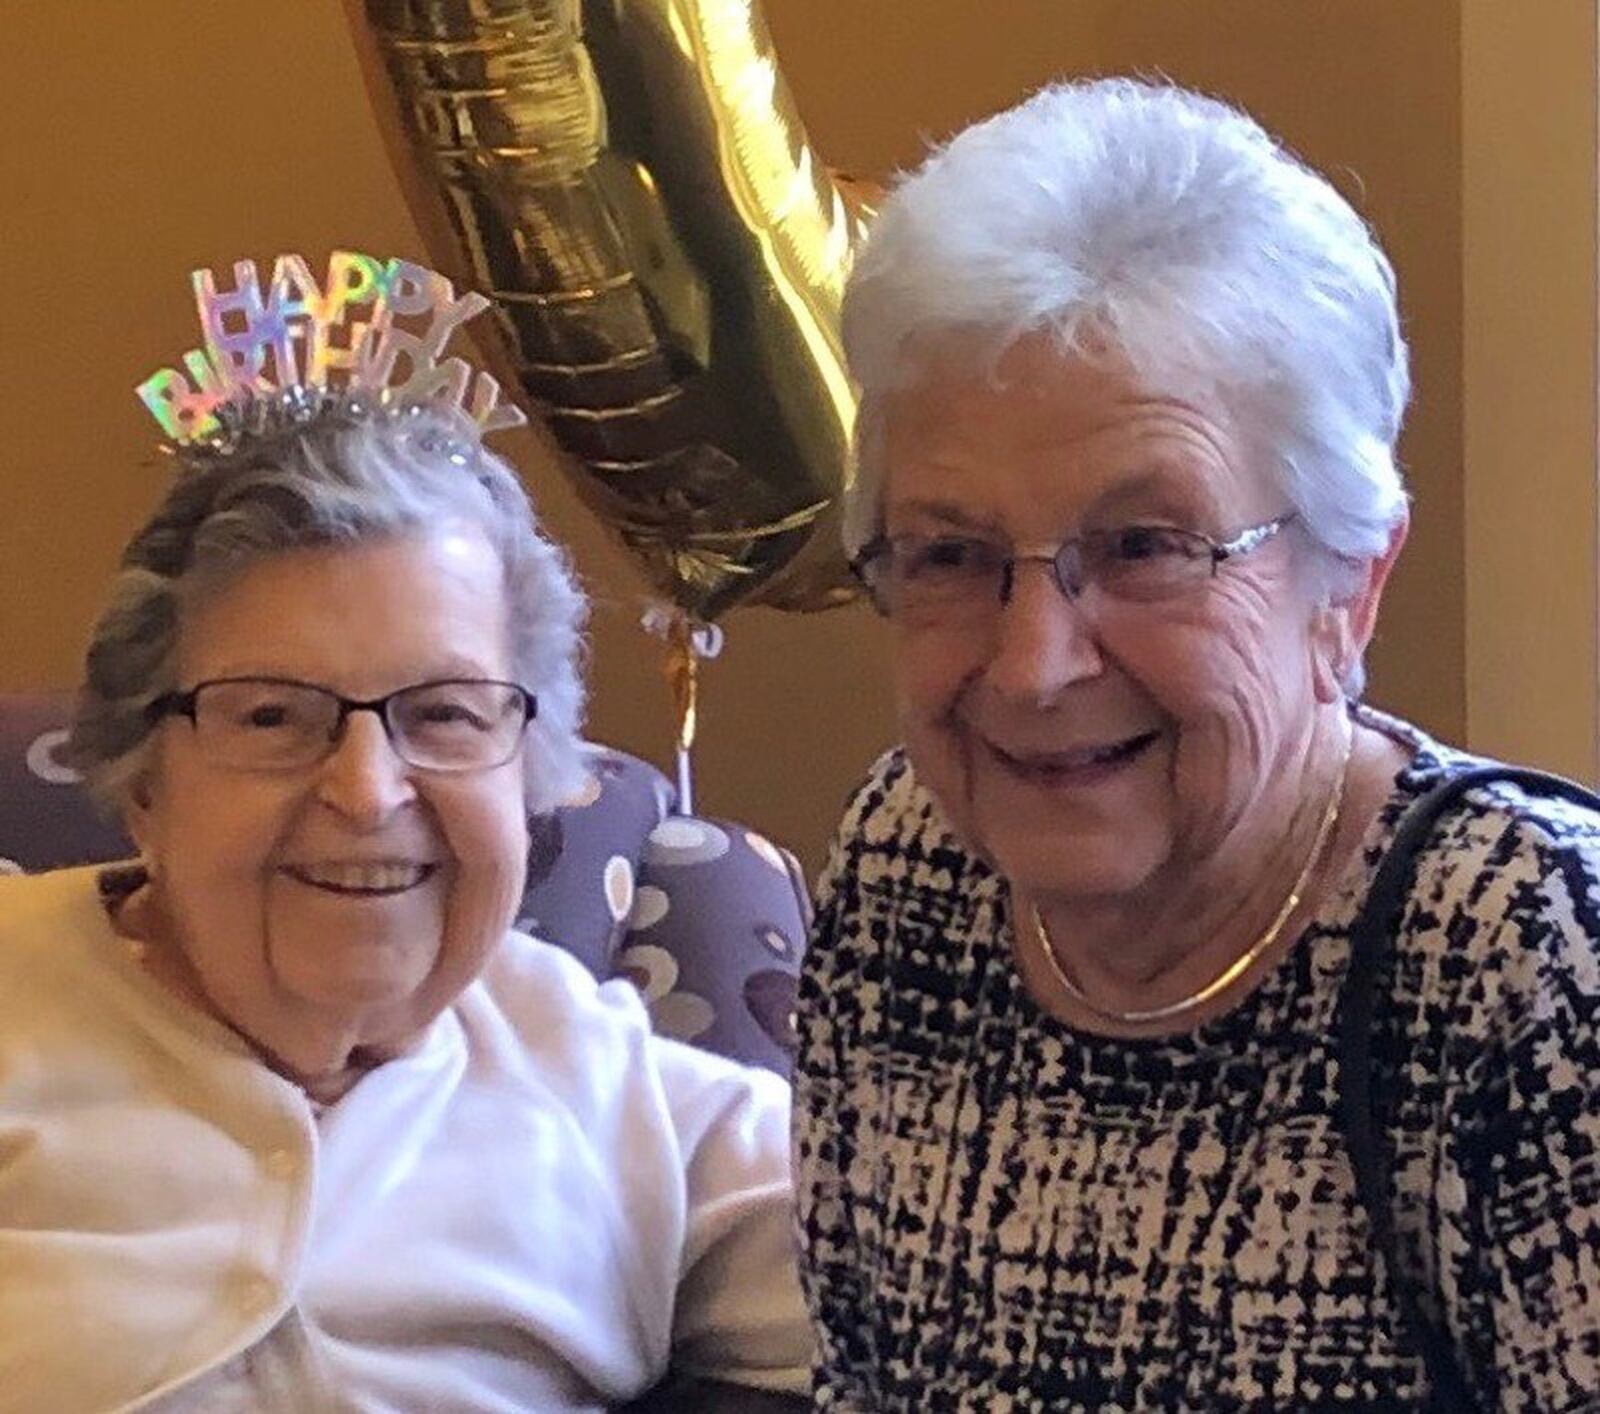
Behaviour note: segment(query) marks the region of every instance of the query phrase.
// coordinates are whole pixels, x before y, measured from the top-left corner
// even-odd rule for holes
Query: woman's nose
[[[1057,583],[1049,565],[1026,560],[1016,565],[1010,595],[994,622],[992,650],[984,677],[992,689],[1004,698],[1026,705],[1048,705],[1073,683],[1095,677],[1103,670],[1102,654],[1084,594],[1069,599]]]
[[[352,711],[346,718],[341,736],[318,769],[317,794],[321,801],[359,826],[370,827],[383,823],[396,811],[417,798],[410,767],[397,754],[377,713],[370,711]]]

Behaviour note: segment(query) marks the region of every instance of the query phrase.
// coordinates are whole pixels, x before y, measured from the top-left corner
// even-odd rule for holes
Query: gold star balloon
[[[435,263],[491,299],[516,382],[507,392],[545,422],[566,454],[582,500],[625,542],[654,586],[689,621],[709,623],[735,604],[810,611],[851,597],[838,534],[837,501],[845,482],[854,402],[838,342],[839,298],[866,209],[855,185],[835,180],[806,141],[756,0],[345,0],[381,117]]]

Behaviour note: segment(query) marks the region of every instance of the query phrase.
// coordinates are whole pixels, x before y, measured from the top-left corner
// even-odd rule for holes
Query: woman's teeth
[[[374,863],[321,863],[313,865],[287,866],[284,872],[301,882],[314,887],[340,892],[359,894],[385,894],[402,892],[419,885],[434,872],[434,865],[394,862]]]
[[[1113,763],[1131,758],[1156,739],[1157,733],[1147,732],[1107,745],[1062,752],[1047,752],[1023,754],[1001,753],[1015,769],[1033,772],[1064,772]]]

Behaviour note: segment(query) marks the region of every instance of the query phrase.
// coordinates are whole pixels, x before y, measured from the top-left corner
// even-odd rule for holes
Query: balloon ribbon
[[[673,699],[675,727],[674,742],[678,814],[687,815],[694,813],[694,796],[692,752],[698,726],[699,661],[716,657],[720,652],[724,638],[720,626],[696,619],[680,607],[658,604],[647,610],[642,621],[646,630],[664,639],[667,650],[662,670]]]

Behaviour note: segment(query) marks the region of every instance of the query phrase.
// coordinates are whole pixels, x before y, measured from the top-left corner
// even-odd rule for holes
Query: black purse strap
[[[1349,966],[1338,1004],[1337,1023],[1339,1119],[1355,1172],[1358,1197],[1368,1218],[1371,1245],[1391,1274],[1405,1329],[1425,1363],[1434,1408],[1470,1414],[1479,1408],[1449,1335],[1422,1305],[1415,1280],[1400,1257],[1393,1221],[1391,1191],[1393,1158],[1386,1136],[1375,1123],[1372,1096],[1372,1029],[1379,977],[1397,936],[1404,899],[1413,884],[1417,858],[1441,816],[1469,790],[1490,783],[1512,783],[1532,793],[1560,797],[1600,812],[1600,796],[1567,778],[1526,768],[1494,765],[1474,768],[1443,781],[1413,804],[1397,826],[1392,844],[1379,867],[1352,932]]]

